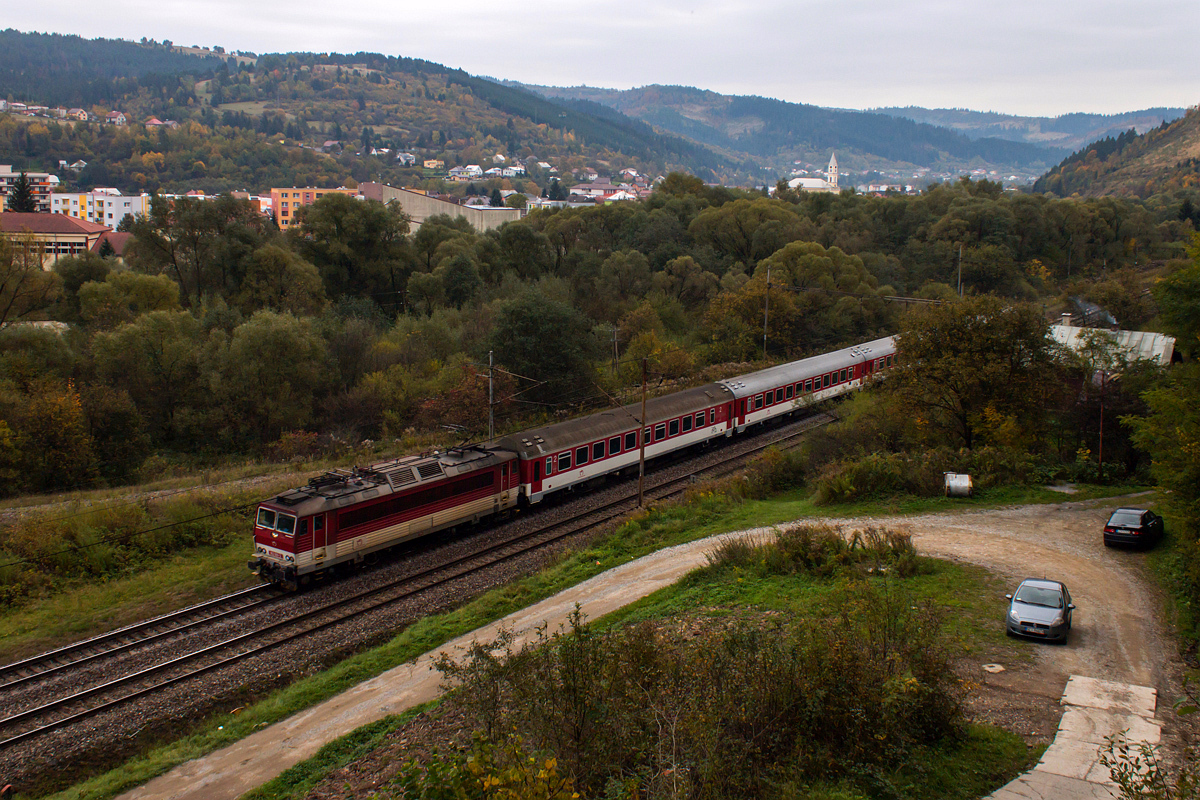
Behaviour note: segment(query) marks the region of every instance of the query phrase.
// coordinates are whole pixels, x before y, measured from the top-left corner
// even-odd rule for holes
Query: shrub
[[[519,652],[511,652],[511,639],[476,647],[461,665],[444,658],[438,665],[456,690],[449,698],[483,729],[510,731],[535,752],[554,754],[584,796],[728,798],[780,797],[781,788],[828,780],[855,786],[921,747],[963,733],[961,685],[953,674],[942,639],[940,615],[915,603],[889,578],[882,588],[856,581],[834,595],[825,614],[805,619],[740,620],[691,638],[644,623],[600,632],[585,624],[578,609],[567,624],[553,633],[541,628]],[[825,531],[795,537],[792,551],[824,546],[835,552],[905,549],[899,538],[877,531],[854,543]],[[746,560],[755,550],[729,542],[729,558]]]

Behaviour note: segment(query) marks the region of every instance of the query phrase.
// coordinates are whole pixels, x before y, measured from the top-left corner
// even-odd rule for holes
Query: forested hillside
[[[159,95],[168,94],[182,106],[193,100],[190,81],[180,81],[176,76],[206,76],[225,62],[216,56],[203,57],[179,52],[166,43],[139,43],[121,40],[101,39],[88,40],[72,35],[28,33],[7,29],[0,32],[0,98],[49,106],[55,105],[85,107],[115,103],[141,94],[143,90]]]
[[[955,130],[971,138],[991,137],[1052,147],[1076,149],[1090,142],[1120,134],[1130,129],[1144,133],[1166,122],[1171,122],[1183,116],[1185,108],[1152,108],[1111,115],[1071,113],[1055,117],[1032,117],[958,109],[928,109],[910,106],[869,109],[874,113],[909,119]]]
[[[371,150],[406,150],[453,165],[484,162],[495,154],[552,161],[561,170],[583,165],[634,166],[650,174],[681,168],[711,180],[739,181],[754,171],[752,166],[674,136],[657,133],[646,124],[602,108],[570,109],[528,92],[489,81],[432,62],[367,53],[321,55],[309,53],[273,54],[254,59],[198,57],[163,44],[4,32],[9,48],[0,53],[0,96],[47,105],[79,106],[95,113],[120,109],[134,123],[129,134],[107,131],[97,123],[33,121],[14,118],[0,138],[0,162],[38,170],[55,170],[58,159],[85,160],[94,168],[75,182],[82,187],[113,184],[128,190],[246,189],[261,191],[272,185],[306,183],[316,175],[417,185],[427,177],[419,170],[404,170],[391,159],[370,157]],[[138,129],[138,123],[152,116],[186,124],[181,140]],[[318,147],[328,140],[338,140],[337,161],[292,150]],[[164,160],[148,171],[134,155]]]
[[[839,163],[859,169],[885,161],[940,168],[959,168],[978,163],[1027,167],[1052,162],[1059,152],[1034,144],[993,139],[974,140],[954,131],[883,114],[827,109],[754,96],[727,96],[690,87],[653,85],[624,91],[578,87],[528,87],[547,96],[600,103],[674,133],[733,154],[746,154],[782,170],[798,158],[824,163],[831,148],[839,151]]]
[[[1054,193],[1059,196],[1078,194],[1085,197],[1095,197],[1107,195],[1149,197],[1159,193],[1194,189],[1200,185],[1200,109],[1193,108],[1181,119],[1169,124],[1165,123],[1141,136],[1132,130],[1094,142],[1071,155],[1035,183],[1034,191]]]

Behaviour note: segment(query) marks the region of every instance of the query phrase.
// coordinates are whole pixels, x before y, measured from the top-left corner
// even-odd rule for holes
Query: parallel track
[[[558,522],[553,522],[387,584],[378,586],[163,662],[0,719],[0,748],[8,747],[265,652],[434,589],[519,556],[541,549],[623,515],[636,506],[637,490],[632,487],[616,499]],[[228,618],[279,599],[276,595],[188,622],[178,622],[181,617],[262,592],[268,587],[256,587],[3,667],[0,676],[17,676],[0,685],[0,691],[78,666],[104,656],[220,618]],[[826,412],[802,421],[783,434],[772,437],[770,429],[759,435],[767,440],[747,451],[737,453],[687,476],[655,482],[645,493],[649,501],[661,500],[684,492],[698,475],[718,475],[736,471],[736,464],[770,447],[783,445],[834,419]],[[147,633],[154,625],[168,628]]]

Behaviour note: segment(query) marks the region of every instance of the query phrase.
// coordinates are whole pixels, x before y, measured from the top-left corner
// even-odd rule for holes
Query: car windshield
[[[1114,512],[1109,521],[1110,525],[1136,526],[1141,524],[1141,511],[1119,510]]]
[[[1042,606],[1050,608],[1063,608],[1063,598],[1059,589],[1025,585],[1018,590],[1014,600],[1025,604]]]

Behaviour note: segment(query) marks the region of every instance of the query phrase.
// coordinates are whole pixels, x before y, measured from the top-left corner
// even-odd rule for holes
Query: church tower
[[[827,170],[827,182],[833,190],[838,190],[838,166],[835,152],[832,152],[830,161]]]

